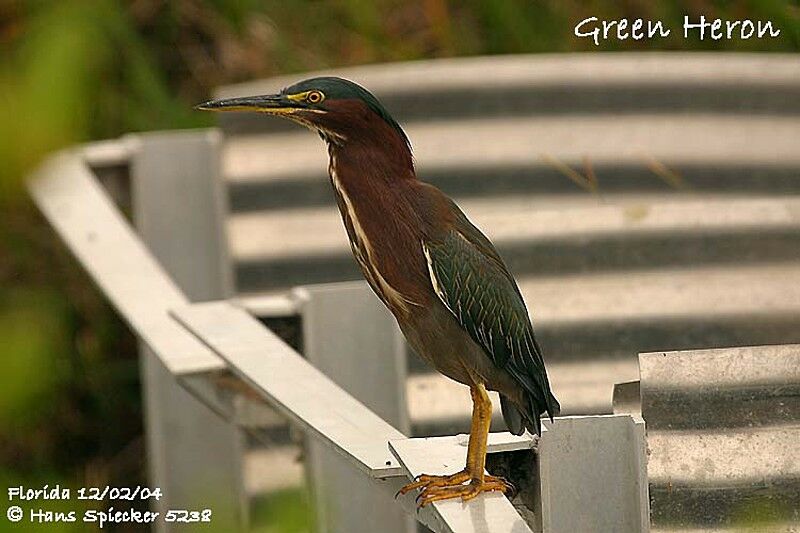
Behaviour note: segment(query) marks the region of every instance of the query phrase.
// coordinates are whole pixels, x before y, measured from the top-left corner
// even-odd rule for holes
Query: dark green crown
[[[283,90],[286,94],[294,94],[312,90],[319,90],[325,95],[326,99],[358,99],[362,101],[391,126],[398,131],[410,148],[410,141],[399,124],[383,106],[377,98],[363,87],[351,81],[342,78],[330,76],[324,76],[307,79],[299,82]]]

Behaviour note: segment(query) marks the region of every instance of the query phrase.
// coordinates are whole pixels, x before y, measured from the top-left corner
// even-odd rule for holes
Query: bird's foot
[[[490,476],[485,476],[484,480],[472,479],[467,483],[457,485],[437,487],[425,487],[417,498],[418,507],[424,507],[429,504],[438,501],[459,498],[465,502],[473,499],[482,493],[499,491],[504,493],[513,491],[512,485],[502,478]]]
[[[454,474],[445,476],[439,475],[432,475],[422,474],[416,477],[414,482],[407,484],[398,491],[395,496],[404,495],[409,492],[416,489],[425,489],[437,487],[443,487],[460,485],[469,480],[471,476],[466,469]]]
[[[469,501],[484,492],[500,491],[506,493],[514,491],[513,486],[503,478],[488,475],[484,475],[483,480],[473,479],[469,473],[465,470],[449,476],[419,475],[414,482],[405,486],[398,491],[397,495],[402,495],[416,489],[422,489],[416,499],[419,507],[423,507],[433,502],[449,499],[459,498],[463,501]]]

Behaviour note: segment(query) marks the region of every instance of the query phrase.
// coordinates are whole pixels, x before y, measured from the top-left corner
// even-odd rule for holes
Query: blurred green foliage
[[[344,65],[462,55],[593,50],[687,49],[797,51],[800,46],[800,5],[797,0],[585,0],[173,0],[0,0],[0,162],[0,409],[0,486],[10,483],[129,484],[143,481],[144,470],[135,342],[26,199],[22,180],[48,152],[83,141],[116,136],[125,132],[210,125],[210,115],[191,112],[191,105],[207,97],[214,86],[258,77]],[[780,39],[739,41],[684,40],[677,30],[669,40],[608,42],[599,47],[573,36],[573,26],[585,17],[659,19],[679,29],[683,15],[771,20],[784,32]],[[274,519],[269,531],[300,531],[309,527],[307,507],[295,496],[285,496],[261,510]]]
[[[42,291],[36,292],[25,291],[20,293],[3,293],[4,301],[0,302],[0,336],[7,351],[18,356],[4,360],[4,375],[15,376],[14,380],[5,379],[0,390],[0,405],[4,406],[0,414],[0,428],[7,431],[12,429],[20,433],[30,433],[42,422],[36,417],[45,415],[56,399],[58,376],[64,374],[60,358],[52,357],[63,352],[68,340],[59,302],[55,301]],[[41,329],[49,333],[45,335],[40,334]]]
[[[313,530],[313,515],[310,503],[310,495],[304,490],[282,490],[258,499],[254,502],[252,521],[257,525],[256,532],[261,533],[303,533]]]

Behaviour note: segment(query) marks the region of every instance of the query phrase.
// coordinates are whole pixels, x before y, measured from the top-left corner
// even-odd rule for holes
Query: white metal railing
[[[466,450],[464,437],[409,438],[355,399],[232,301],[191,304],[154,258],[97,182],[81,151],[68,151],[55,156],[45,163],[30,183],[31,193],[43,213],[112,303],[169,374],[207,406],[230,421],[241,422],[236,403],[224,399],[234,393],[230,387],[220,385],[219,376],[229,372],[322,445],[343,456],[378,497],[389,501],[394,490],[409,478],[423,472],[435,473],[457,470],[463,463]],[[577,500],[595,501],[605,512],[582,512],[582,516],[596,527],[606,528],[625,523],[625,531],[647,531],[647,490],[642,421],[625,416],[568,418],[546,423],[536,462],[528,504],[535,518],[527,524],[505,496],[489,495],[466,505],[459,502],[438,502],[417,512],[412,498],[401,498],[396,504],[433,530],[453,532],[494,531],[523,533],[530,530],[561,531]],[[501,433],[491,435],[490,452],[530,450],[534,444],[530,438]],[[579,456],[557,443],[566,437],[575,442],[600,431],[607,435],[603,446],[581,447]],[[592,461],[608,461],[610,457],[626,467],[593,473],[588,467]],[[574,472],[565,476],[564,464],[570,465]],[[614,477],[634,475],[635,480]]]
[[[45,164],[30,183],[30,189],[36,203],[67,245],[135,333],[157,354],[164,365],[176,376],[204,372],[224,370],[226,365],[220,358],[186,331],[167,314],[170,309],[188,305],[188,300],[152,256],[125,219],[105,194],[78,152],[65,152],[54,157]]]

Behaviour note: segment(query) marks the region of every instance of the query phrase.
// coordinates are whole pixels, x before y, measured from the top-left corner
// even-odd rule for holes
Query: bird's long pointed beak
[[[296,104],[281,94],[273,95],[240,97],[212,100],[197,105],[194,109],[201,110],[225,112],[232,111],[244,111],[270,113],[274,114],[289,113],[293,112],[299,108]]]

